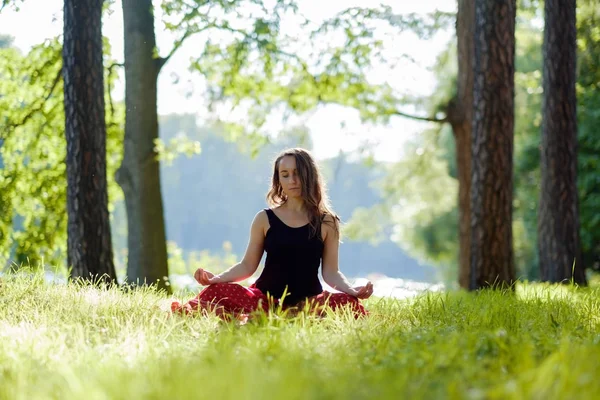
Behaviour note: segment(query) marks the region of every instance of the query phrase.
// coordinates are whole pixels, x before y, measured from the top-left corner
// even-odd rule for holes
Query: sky
[[[314,146],[312,151],[318,159],[335,156],[341,151],[352,152],[367,144],[371,145],[376,159],[382,161],[396,161],[402,158],[404,142],[428,127],[426,123],[395,116],[387,126],[375,126],[361,123],[357,112],[337,106],[322,106],[316,111],[296,122],[304,123],[310,130]],[[202,37],[191,37],[176,53],[159,75],[158,88],[158,114],[179,113],[196,113],[200,124],[207,118],[206,107],[202,90],[204,85],[201,76],[188,71],[189,60],[196,55],[195,50],[201,46]],[[395,54],[407,53],[417,62],[398,65],[394,71],[384,67],[374,72],[373,79],[387,82],[403,92],[425,96],[433,92],[436,81],[428,68],[434,64],[436,56],[448,46],[449,32],[444,32],[427,41],[421,41],[411,33],[401,34],[388,50]],[[25,0],[18,11],[6,7],[0,14],[0,33],[14,36],[14,44],[25,52],[32,46],[41,43],[45,39],[59,35],[62,31],[62,0]],[[300,11],[311,20],[318,22],[331,17],[341,10],[352,6],[373,7],[376,3],[368,0],[300,0]],[[109,38],[113,51],[113,56],[122,62],[123,56],[123,27],[121,1],[116,0],[111,7],[111,12],[103,18],[103,34]],[[395,12],[404,13],[414,12],[423,13],[438,10],[455,12],[456,0],[389,1],[376,2],[391,5]],[[164,29],[161,19],[159,2],[155,0],[156,12],[155,27],[159,54],[166,55],[176,38]],[[272,134],[284,128],[276,114],[270,119],[267,128]],[[123,99],[125,81],[115,87],[114,99]],[[289,29],[293,33],[293,24]]]

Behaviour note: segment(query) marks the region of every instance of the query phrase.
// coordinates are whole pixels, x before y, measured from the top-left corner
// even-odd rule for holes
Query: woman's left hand
[[[354,287],[353,290],[355,291],[354,296],[360,299],[366,299],[370,297],[373,293],[373,285],[370,281],[365,284],[367,285]]]

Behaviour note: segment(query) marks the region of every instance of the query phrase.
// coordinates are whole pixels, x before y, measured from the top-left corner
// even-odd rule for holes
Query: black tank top
[[[265,209],[268,216],[270,227],[265,236],[264,247],[267,254],[264,270],[254,285],[263,292],[279,299],[287,287],[286,296],[283,302],[284,305],[293,305],[307,297],[315,296],[322,292],[322,287],[318,277],[318,270],[321,263],[324,247],[319,228],[317,234],[310,237],[310,225],[294,228],[287,225],[280,220],[271,209]]]

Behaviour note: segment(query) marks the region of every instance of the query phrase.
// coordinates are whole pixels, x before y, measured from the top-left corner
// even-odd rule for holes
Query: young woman
[[[337,308],[343,306],[349,306],[357,317],[367,313],[358,299],[370,298],[374,287],[369,281],[365,286],[352,287],[338,268],[338,256],[340,228],[339,218],[330,208],[319,168],[309,152],[300,148],[285,150],[275,159],[271,187],[267,195],[267,200],[270,208],[260,211],[252,222],[248,247],[242,261],[217,276],[207,270],[199,269],[193,274],[198,283],[207,287],[196,297],[183,305],[175,301],[171,306],[174,312],[191,312],[199,310],[214,310],[221,316],[246,314],[261,309],[268,312],[269,300],[286,308],[302,309],[307,306],[316,313],[323,313],[325,307]],[[267,255],[263,272],[255,283],[247,288],[234,283],[249,278],[256,271],[265,250]],[[323,290],[318,277],[318,268],[322,264],[322,277],[326,283],[342,293],[330,293]]]

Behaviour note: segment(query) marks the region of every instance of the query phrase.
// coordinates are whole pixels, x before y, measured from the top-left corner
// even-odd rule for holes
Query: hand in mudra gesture
[[[362,286],[357,286],[353,288],[355,292],[353,295],[358,298],[361,299],[366,299],[370,297],[373,293],[373,285],[369,280],[366,285]]]
[[[212,273],[208,271],[201,268],[199,268],[195,271],[194,276],[195,279],[200,285],[207,286],[214,283],[218,283],[217,280],[216,276]]]

